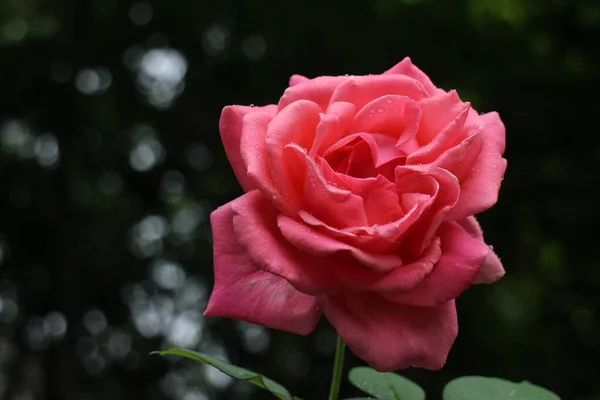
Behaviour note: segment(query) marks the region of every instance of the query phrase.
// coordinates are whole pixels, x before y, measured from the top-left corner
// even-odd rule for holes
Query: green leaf
[[[153,352],[149,354],[157,354],[162,356],[171,355],[181,356],[213,366],[227,375],[236,379],[245,380],[268,391],[273,394],[278,398],[284,400],[293,400],[292,396],[287,389],[278,383],[264,376],[246,369],[232,365],[209,355],[202,353],[188,350],[178,349],[169,349],[169,350]]]
[[[443,396],[444,400],[560,400],[559,396],[544,388],[532,384],[526,381],[517,383],[502,379],[476,376],[464,376],[456,379],[448,383],[444,389]]]
[[[352,384],[375,398],[382,400],[425,400],[425,392],[420,386],[408,379],[394,373],[381,373],[367,367],[356,367],[351,370],[349,374],[349,379]]]

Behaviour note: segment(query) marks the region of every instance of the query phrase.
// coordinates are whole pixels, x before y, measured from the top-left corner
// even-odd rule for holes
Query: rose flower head
[[[505,128],[496,112],[480,115],[454,91],[448,92],[436,87],[427,76],[407,58],[383,74],[364,76],[326,76],[309,79],[295,74],[278,104],[261,107],[225,106],[220,121],[220,131],[226,153],[245,194],[211,213],[214,248],[215,285],[205,315],[227,317],[299,334],[309,334],[323,313],[352,351],[378,371],[390,371],[411,366],[437,370],[443,366],[458,331],[455,298],[475,283],[493,283],[505,274],[499,258],[484,241],[482,231],[474,216],[495,204],[507,161],[502,157],[505,147]]]

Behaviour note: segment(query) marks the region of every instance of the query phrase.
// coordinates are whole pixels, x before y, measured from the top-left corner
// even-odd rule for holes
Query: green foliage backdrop
[[[600,3],[596,0],[501,0],[245,1],[0,0],[0,399],[259,399],[268,396],[249,385],[238,384],[198,364],[147,357],[150,350],[178,346],[204,351],[266,374],[306,399],[325,398],[335,337],[326,323],[307,339],[232,321],[202,318],[212,278],[209,212],[241,193],[221,147],[217,126],[220,110],[225,104],[276,103],[293,72],[308,76],[379,73],[409,55],[441,88],[455,89],[480,112],[498,110],[506,125],[508,170],[497,206],[480,217],[487,238],[505,263],[507,277],[492,287],[475,287],[458,300],[461,331],[446,368],[438,372],[407,370],[406,375],[428,389],[431,399],[439,398],[443,384],[460,375],[492,375],[518,381],[526,379],[558,392],[564,399],[599,399],[600,273],[598,250],[600,147]],[[342,395],[358,396],[359,392],[345,384]],[[350,356],[347,368],[361,363]]]

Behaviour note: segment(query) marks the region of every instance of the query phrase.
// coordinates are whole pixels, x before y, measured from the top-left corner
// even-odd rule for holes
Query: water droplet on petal
[[[393,101],[394,100],[390,98],[386,98],[386,103],[391,104]]]
[[[377,111],[380,113],[384,113],[385,111],[385,109],[381,107],[377,108]]]

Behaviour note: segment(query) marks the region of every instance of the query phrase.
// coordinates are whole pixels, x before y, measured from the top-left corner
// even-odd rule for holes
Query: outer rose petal
[[[291,76],[289,80],[289,87],[295,86],[295,85],[309,81],[310,79],[304,76],[296,74],[295,74]]]
[[[388,300],[399,303],[417,306],[432,307],[446,302],[457,297],[472,285],[487,256],[489,249],[483,242],[472,237],[456,222],[444,222],[435,234],[440,237],[442,253],[441,257],[428,276],[412,291],[405,293],[384,295]]]
[[[493,112],[479,117],[483,125],[483,129],[480,133],[483,137],[482,149],[472,166],[464,176],[459,176],[461,187],[460,197],[454,208],[449,211],[447,218],[456,220],[480,213],[492,207],[497,201],[501,182],[507,167],[507,161],[502,157],[505,147],[505,128],[497,113]]]
[[[336,88],[331,97],[330,103],[339,102],[349,102],[355,104],[357,111],[370,102],[380,97],[387,95],[399,95],[407,97],[417,102],[428,95],[422,86],[418,81],[407,76],[399,75],[373,75],[371,76],[357,76],[349,77],[341,84]]]
[[[214,240],[214,255],[215,285],[204,315],[232,318],[277,329],[305,335],[312,332],[321,314],[316,298],[297,291],[285,279],[261,270],[254,266],[236,240],[233,228],[233,213],[231,205],[240,199],[216,209],[211,215],[211,222]]]
[[[255,184],[247,177],[247,170],[240,152],[240,144],[242,133],[243,124],[242,123],[244,116],[251,113],[258,112],[267,113],[274,116],[277,109],[275,105],[270,105],[263,107],[233,106],[228,106],[223,109],[219,123],[219,127],[222,140],[227,156],[239,183],[246,192],[257,188]]]
[[[266,154],[266,140],[265,138],[268,126],[273,117],[270,114],[258,112],[246,115],[243,122],[244,135],[241,137],[240,149],[243,160],[247,168],[247,172],[248,180],[268,198],[270,198],[276,207],[281,211],[289,215],[295,215],[295,210],[294,205],[281,194],[279,189],[275,186]]]
[[[470,104],[461,102],[456,92],[452,91],[441,96],[425,99],[419,103],[423,114],[417,136],[419,142],[422,147],[418,150],[411,154],[411,158],[420,158],[434,151],[434,155],[439,155],[440,150],[445,150],[453,146],[460,135],[468,115],[470,108]],[[431,162],[431,160],[419,160],[418,163]]]
[[[373,368],[384,373],[413,366],[436,370],[442,368],[445,363],[448,353],[457,335],[458,329],[456,310],[453,300],[435,307],[415,307],[396,304],[388,301],[372,293],[359,292],[355,293],[325,296],[321,297],[323,311],[340,336],[356,355],[367,362]]]
[[[493,283],[503,277],[505,273],[505,271],[500,260],[490,246],[487,256],[476,278],[474,283],[478,284],[483,283]],[[483,232],[478,222],[475,217],[472,216],[462,220],[457,221],[471,236],[483,242],[484,242]]]
[[[277,225],[278,211],[257,190],[248,193],[232,202],[234,232],[239,244],[252,263],[262,270],[284,278],[297,289],[308,294],[316,295],[340,292],[346,290],[367,290],[371,285],[387,287],[390,291],[394,288],[406,289],[419,283],[430,269],[426,263],[435,255],[435,248],[425,260],[408,265],[403,273],[377,273],[349,257],[337,255],[333,257],[319,257],[300,250],[284,238]]]
[[[323,111],[327,109],[331,96],[336,87],[348,78],[341,76],[324,76],[304,81],[297,81],[285,91],[278,104],[278,110],[280,111],[289,105],[299,100],[309,100],[319,105]]]
[[[317,127],[321,120],[319,106],[313,102],[305,100],[298,100],[278,113],[269,124],[265,137],[266,143],[266,153],[275,186],[286,199],[296,207],[300,207],[302,200],[297,190],[298,178],[292,174],[303,175],[303,170],[298,168],[288,159],[284,157],[283,150],[289,143],[294,143],[305,149],[309,149],[314,141]]]
[[[283,277],[298,290],[310,294],[321,294],[341,290],[344,285],[330,273],[330,269],[341,263],[337,260],[312,256],[297,249],[283,237],[277,225],[277,217],[279,213],[273,205],[257,190],[245,194],[230,204],[233,211],[233,227],[238,243],[255,266],[267,272]]]
[[[423,86],[430,96],[443,92],[443,90],[436,88],[432,82],[427,75],[414,65],[409,57],[406,57],[399,63],[384,73],[385,74],[396,74],[405,75],[417,80]]]

